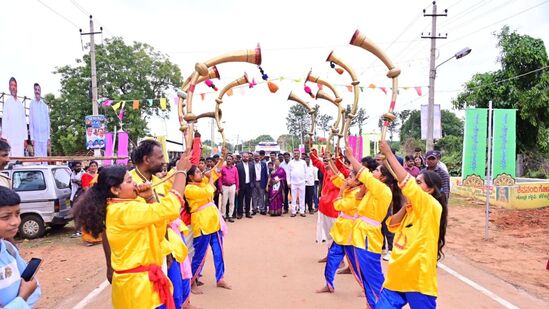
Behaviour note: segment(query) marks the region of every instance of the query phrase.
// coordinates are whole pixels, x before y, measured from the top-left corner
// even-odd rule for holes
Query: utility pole
[[[432,14],[427,14],[425,9],[423,9],[424,17],[432,17],[432,29],[430,33],[425,37],[422,32],[421,38],[429,39],[431,40],[430,59],[429,86],[428,111],[427,124],[427,129],[426,150],[433,150],[434,146],[433,138],[434,128],[434,92],[435,88],[436,68],[435,63],[436,41],[438,39],[447,39],[447,34],[441,37],[440,32],[437,36],[436,27],[437,17],[447,16],[447,9],[444,10],[444,14],[437,14],[437,8],[436,1],[433,2]]]
[[[91,71],[91,75],[92,109],[92,115],[97,116],[98,114],[98,106],[97,101],[98,97],[97,92],[97,85],[96,68],[95,51],[95,47],[94,34],[102,34],[102,27],[100,27],[100,32],[94,32],[94,26],[93,22],[92,15],[90,15],[90,33],[83,33],[81,28],[80,31],[81,36],[86,35],[90,35],[90,53]],[[97,157],[101,155],[99,149],[94,149],[94,156]]]

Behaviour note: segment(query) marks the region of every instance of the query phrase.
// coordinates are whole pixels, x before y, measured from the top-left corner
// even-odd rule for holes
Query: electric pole
[[[95,51],[95,47],[94,34],[102,34],[102,27],[100,27],[100,32],[94,32],[94,26],[93,22],[92,15],[90,15],[90,33],[83,33],[81,28],[80,31],[81,36],[86,35],[90,35],[90,51],[91,73],[91,82],[92,104],[92,115],[96,116],[99,114],[98,109],[97,98],[98,100],[97,91],[97,85],[96,68]],[[100,149],[94,149],[94,156],[96,157],[100,156]]]
[[[436,68],[435,63],[436,41],[438,39],[447,39],[447,34],[441,37],[440,32],[437,36],[436,27],[437,17],[443,17],[447,16],[447,9],[444,10],[444,14],[437,14],[437,8],[436,1],[433,2],[432,14],[426,14],[425,8],[423,11],[425,17],[432,17],[432,29],[430,33],[425,37],[422,32],[421,38],[429,39],[431,40],[430,59],[429,86],[428,109],[427,126],[426,147],[426,151],[433,150],[434,146],[433,138],[434,128],[434,92],[435,88]]]

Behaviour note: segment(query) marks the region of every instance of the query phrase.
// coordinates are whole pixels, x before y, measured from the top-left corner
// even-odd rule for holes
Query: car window
[[[13,173],[13,191],[32,191],[45,190],[46,186],[45,182],[44,175],[41,171],[17,171]]]
[[[52,169],[53,174],[57,188],[59,189],[63,189],[70,188],[70,170],[69,170],[65,168],[54,168],[56,169]]]

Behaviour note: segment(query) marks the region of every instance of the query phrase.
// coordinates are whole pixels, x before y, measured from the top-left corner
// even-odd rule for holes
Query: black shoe
[[[315,213],[314,210],[309,210],[310,215],[311,214],[314,214]]]
[[[301,217],[305,217],[307,216],[303,213],[301,213],[300,215]]]
[[[257,211],[253,210],[255,211],[252,211],[251,215],[254,216],[257,214]]]
[[[296,217],[296,214],[291,214],[291,217]]]
[[[242,215],[238,215],[237,218],[238,220],[242,219],[243,216]]]
[[[231,218],[230,217],[227,221],[231,223],[234,223],[234,220]]]
[[[253,218],[250,214],[246,214],[246,218]]]
[[[263,211],[259,213],[262,215],[266,215],[267,214],[266,211]]]

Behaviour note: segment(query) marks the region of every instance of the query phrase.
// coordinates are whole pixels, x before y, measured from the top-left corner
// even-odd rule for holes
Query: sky
[[[348,74],[338,75],[325,60],[331,50],[359,75],[360,86],[366,87],[359,97],[359,106],[364,108],[369,118],[363,131],[376,132],[379,117],[388,109],[390,97],[378,89],[368,89],[369,84],[390,88],[390,80],[385,76],[387,70],[383,63],[365,50],[348,44],[356,28],[382,48],[402,72],[399,78],[401,88],[395,111],[418,109],[428,101],[428,88],[430,40],[420,38],[422,31],[426,36],[431,30],[431,17],[423,17],[423,10],[432,11],[432,1],[317,1],[242,1],[110,0],[21,0],[1,2],[0,29],[3,29],[0,63],[0,92],[8,92],[8,80],[12,75],[18,79],[19,96],[32,96],[32,83],[40,82],[43,94],[59,94],[60,76],[51,73],[59,66],[76,64],[75,60],[89,51],[82,48],[89,38],[79,36],[79,29],[89,31],[89,15],[93,14],[96,30],[103,26],[103,39],[114,36],[122,37],[129,45],[134,41],[147,43],[169,56],[170,60],[180,67],[185,78],[193,72],[194,64],[231,51],[255,48],[257,43],[261,43],[263,68],[270,78],[284,77],[284,81],[276,81],[280,89],[272,95],[264,84],[234,92],[234,96],[224,98],[223,119],[226,134],[230,143],[254,138],[262,134],[269,134],[275,138],[287,132],[286,119],[291,102],[286,101],[291,90],[312,104],[319,104],[321,113],[336,116],[336,109],[327,101],[311,99],[303,90],[303,81],[309,70],[339,87],[344,104],[353,104],[353,94],[344,87],[352,82]],[[517,31],[549,42],[549,0],[450,0],[437,2],[439,12],[448,9],[448,16],[438,18],[437,32],[448,35],[447,39],[437,40],[436,63],[440,63],[467,46],[472,49],[471,54],[459,60],[453,59],[438,68],[435,89],[435,102],[445,109],[451,109],[451,101],[475,73],[499,69],[497,42],[493,34],[506,24]],[[214,82],[219,88],[246,73],[257,82],[262,80],[257,66],[246,63],[228,63],[217,65],[222,79]],[[175,105],[167,120],[151,119],[149,126],[154,135],[168,135],[168,139],[181,140]],[[199,95],[194,96],[193,113],[213,111],[217,94],[207,94],[203,101]],[[211,125],[209,119],[198,122],[198,128],[206,139],[210,139]],[[206,86],[199,85],[195,93],[210,92]],[[414,87],[423,87],[419,97]],[[100,35],[96,40],[99,45],[102,41]],[[318,88],[310,84],[314,93]]]

